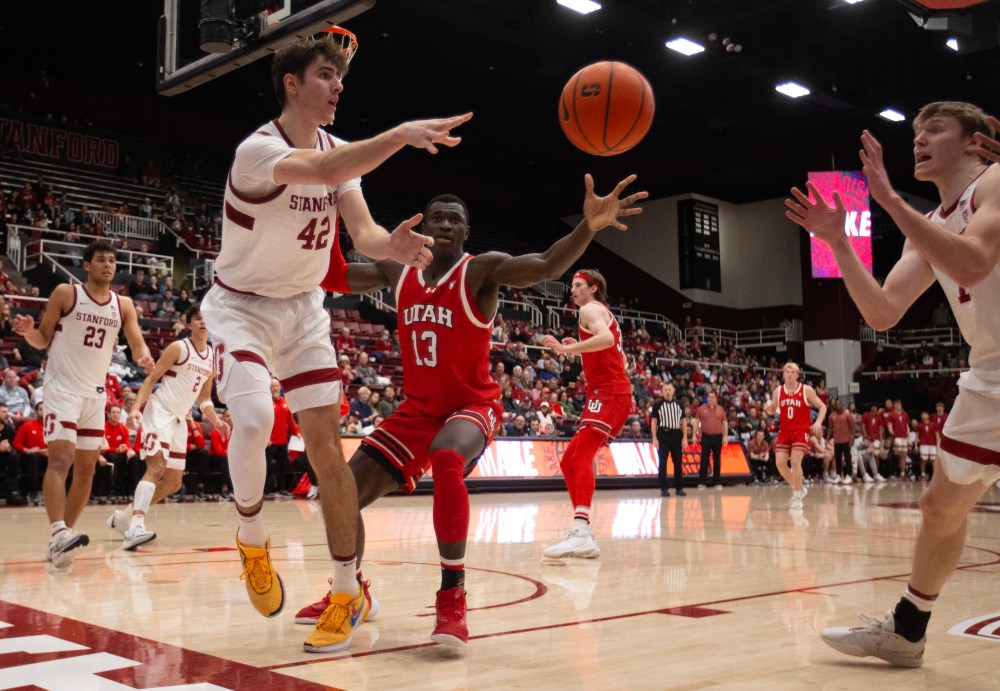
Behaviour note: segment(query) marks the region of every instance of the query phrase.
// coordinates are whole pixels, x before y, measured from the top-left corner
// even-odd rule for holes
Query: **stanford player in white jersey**
[[[89,498],[94,471],[104,430],[105,382],[120,328],[124,330],[135,363],[149,370],[154,364],[142,337],[132,300],[112,293],[110,287],[115,275],[115,248],[108,241],[95,241],[85,248],[82,262],[88,280],[82,285],[61,284],[53,290],[37,330],[32,317],[19,315],[14,320],[14,330],[36,349],[49,349],[46,383],[44,434],[49,449],[43,491],[51,532],[46,557],[57,567],[68,566],[75,550],[89,544],[89,537],[72,531]],[[74,473],[70,491],[66,492],[66,479],[72,465]]]
[[[134,429],[141,429],[140,455],[147,465],[144,474],[134,490],[134,502],[124,509],[116,510],[106,522],[109,527],[123,532],[123,547],[128,551],[156,538],[156,534],[145,527],[145,516],[150,507],[181,488],[185,466],[187,443],[187,415],[197,400],[205,418],[225,436],[229,435],[229,426],[216,413],[211,398],[212,381],[214,373],[213,357],[208,341],[208,329],[198,306],[191,306],[183,316],[184,325],[190,330],[190,337],[178,340],[165,347],[153,370],[140,387],[128,418],[128,425]]]
[[[235,426],[229,449],[230,470],[240,523],[237,538],[248,596],[256,610],[266,617],[278,615],[284,606],[284,587],[269,558],[270,541],[261,516],[266,463],[264,454],[274,417],[270,385],[272,374],[280,380],[290,409],[297,414],[309,456],[323,490],[320,497],[333,565],[333,596],[328,616],[322,617],[304,647],[310,651],[346,650],[356,629],[370,608],[356,579],[357,496],[354,480],[343,458],[339,440],[340,373],[329,335],[329,315],[323,308],[323,285],[344,290],[346,283],[338,246],[337,215],[343,217],[356,250],[375,259],[389,258],[422,268],[430,261],[430,240],[411,231],[418,219],[406,220],[391,234],[374,222],[357,180],[408,145],[436,153],[438,145],[455,146],[461,140],[450,133],[472,116],[407,122],[369,139],[348,143],[334,139],[320,128],[333,122],[348,65],[358,45],[354,35],[336,26],[316,38],[308,37],[284,44],[273,57],[272,82],[282,113],[238,145],[225,192],[222,245],[216,268],[218,280],[200,305],[214,337],[219,395],[231,410]]]
[[[836,192],[833,207],[825,203],[814,185],[807,184],[814,201],[797,188],[792,190],[794,198],[786,201],[788,217],[830,245],[850,293],[867,323],[880,332],[896,324],[914,301],[937,280],[947,296],[964,337],[970,345],[970,369],[959,377],[960,393],[941,433],[938,467],[920,500],[923,520],[915,548],[910,580],[901,600],[884,618],[866,617],[869,627],[826,629],[822,638],[838,651],[857,656],[874,655],[901,666],[922,665],[928,619],[935,600],[956,567],[964,546],[966,517],[984,493],[1000,476],[1000,304],[1000,167],[990,165],[987,159],[1000,160],[1000,143],[989,139],[1000,122],[985,115],[978,107],[962,102],[937,102],[924,107],[914,120],[915,178],[935,183],[942,204],[928,217],[910,207],[891,186],[882,158],[882,147],[869,132],[863,132],[861,157],[871,194],[907,238],[902,254],[881,287],[859,262],[845,235],[846,209]]]

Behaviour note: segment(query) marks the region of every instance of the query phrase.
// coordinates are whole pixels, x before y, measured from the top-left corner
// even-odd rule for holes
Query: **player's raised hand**
[[[988,137],[984,134],[978,132],[973,134],[972,139],[977,148],[976,149],[977,154],[993,162],[1000,162],[1000,142],[995,138]],[[1000,133],[1000,120],[993,116],[987,116],[987,122],[994,132]]]
[[[813,183],[806,182],[809,195],[798,188],[791,188],[792,199],[786,199],[786,217],[806,230],[814,234],[829,245],[847,239],[844,230],[847,211],[838,191],[833,193],[834,203],[832,207],[826,203]],[[810,193],[814,200],[810,200]]]
[[[415,232],[413,228],[420,224],[423,215],[419,213],[400,223],[394,231],[389,235],[388,250],[388,257],[402,264],[412,266],[419,269],[427,268],[432,258],[429,248],[434,244],[433,238]]]
[[[867,178],[871,196],[884,207],[896,193],[891,184],[883,160],[883,151],[882,146],[868,130],[864,130],[861,136],[862,149],[858,152],[863,166],[863,171]]]
[[[12,324],[13,331],[18,335],[23,336],[30,332],[35,326],[34,318],[29,315],[15,315]]]
[[[433,154],[437,153],[437,144],[453,147],[460,143],[461,137],[452,136],[450,131],[471,119],[473,114],[469,112],[462,115],[445,118],[411,121],[401,124],[398,128],[408,145],[417,148],[423,148]]]
[[[577,343],[577,339],[570,337],[564,337],[561,341],[563,345],[571,345],[575,343]]]
[[[642,213],[642,208],[631,206],[636,202],[648,197],[648,192],[644,191],[637,192],[623,198],[621,196],[626,187],[636,180],[637,176],[633,174],[618,183],[610,194],[604,197],[597,196],[594,192],[594,180],[588,172],[585,176],[585,195],[583,209],[590,230],[595,232],[610,225],[621,231],[627,230],[627,226],[617,219],[621,216],[630,216]]]

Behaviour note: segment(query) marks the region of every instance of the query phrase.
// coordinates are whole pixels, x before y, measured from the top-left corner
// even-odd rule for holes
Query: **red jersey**
[[[109,421],[105,421],[105,437],[109,447],[110,452],[117,453],[119,446],[123,444],[128,448],[130,441],[130,435],[127,427],[123,422],[113,426]]]
[[[938,430],[943,430],[944,425],[948,418],[948,413],[931,413],[930,416],[930,421],[937,425]]]
[[[937,434],[939,429],[933,421],[925,422],[919,422],[917,425],[917,432],[919,444],[922,445],[936,446],[938,442],[937,439]]]
[[[395,288],[403,370],[406,398],[419,414],[431,417],[448,415],[476,402],[500,400],[500,387],[491,378],[489,356],[493,316],[483,316],[466,282],[466,272],[472,255],[466,254],[433,285],[425,283],[423,271],[405,267]]]
[[[611,321],[608,327],[614,339],[614,345],[598,351],[582,353],[583,369],[587,383],[587,397],[613,395],[632,395],[632,387],[625,370],[625,361],[622,345],[621,331],[616,320],[606,306],[602,304],[601,307],[608,311]],[[579,327],[580,342],[584,342],[594,335],[587,331]]]
[[[213,428],[210,433],[210,453],[214,456],[227,456],[230,437],[223,438],[222,434],[218,430]]]
[[[890,424],[889,426],[894,437],[899,438],[908,438],[910,426],[910,419],[906,411],[897,414],[894,410],[889,416]]]
[[[787,392],[783,383],[779,388],[779,405],[780,425],[781,431],[807,432],[811,426],[811,407],[804,395],[804,385],[799,383],[792,393]]]
[[[882,430],[884,426],[881,414],[868,412],[862,415],[862,423],[865,435],[873,440],[880,440],[882,437]]]
[[[36,418],[31,418],[23,423],[18,430],[12,443],[13,448],[19,453],[23,454],[28,449],[39,448],[46,449],[47,445],[44,439],[42,421]]]
[[[290,435],[296,435],[300,433],[296,423],[284,397],[282,396],[273,401],[274,415],[274,421],[269,441],[269,445],[284,445],[288,444]]]

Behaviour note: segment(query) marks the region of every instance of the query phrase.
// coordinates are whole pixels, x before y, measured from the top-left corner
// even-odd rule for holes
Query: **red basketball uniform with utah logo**
[[[805,398],[804,385],[799,383],[793,392],[789,393],[783,384],[779,388],[779,404],[780,424],[778,437],[775,443],[776,449],[785,450],[795,447],[809,449],[809,431],[811,424],[811,406]]]
[[[632,391],[631,384],[626,373],[621,334],[617,321],[605,305],[601,304],[602,308],[607,311],[611,319],[608,327],[614,339],[614,345],[597,351],[582,353],[583,369],[587,384],[587,403],[581,418],[580,427],[591,425],[613,437],[619,433],[628,417],[632,400]],[[593,334],[585,330],[581,325],[579,329],[580,341],[584,342],[592,338]]]
[[[411,491],[430,466],[430,445],[442,427],[451,419],[460,419],[478,426],[488,444],[492,440],[502,415],[499,386],[490,378],[489,354],[492,320],[482,315],[466,284],[466,270],[472,255],[466,255],[433,286],[424,283],[424,272],[408,267],[404,269],[395,288],[405,391],[405,399],[398,409],[363,441],[377,461],[397,480],[404,491]]]
[[[472,402],[499,399],[499,387],[491,378],[489,372],[489,356],[492,320],[483,316],[467,288],[465,277],[468,263],[473,257],[467,254],[434,286],[425,285],[423,272],[408,267],[403,271],[396,288],[397,307],[400,311],[399,328],[406,400],[411,401],[417,412],[430,416],[449,414]]]

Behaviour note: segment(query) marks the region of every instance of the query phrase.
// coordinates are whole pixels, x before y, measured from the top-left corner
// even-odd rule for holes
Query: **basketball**
[[[651,126],[655,107],[652,89],[643,75],[631,66],[621,62],[603,61],[586,66],[571,77],[563,88],[559,106],[559,120],[565,135],[574,146],[587,153],[600,156],[612,156],[628,151],[641,141]]]

